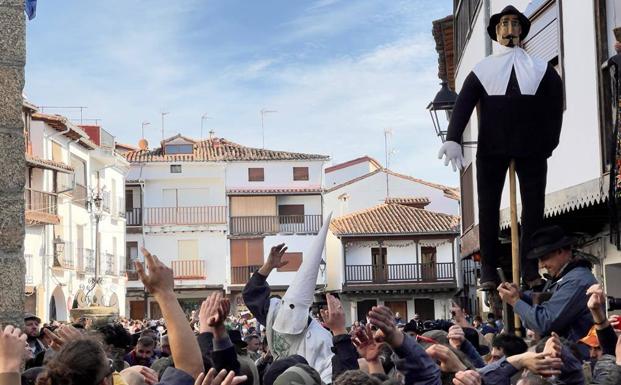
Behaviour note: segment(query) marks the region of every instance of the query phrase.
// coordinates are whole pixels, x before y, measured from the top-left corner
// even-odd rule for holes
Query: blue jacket
[[[590,269],[590,262],[579,260],[570,262],[561,276],[550,283],[545,291],[552,294],[550,299],[538,305],[533,305],[531,294],[523,294],[514,307],[514,311],[520,316],[524,326],[544,336],[550,335],[553,331],[563,337],[575,342],[585,336],[594,323],[587,305],[588,298],[586,292],[589,287],[597,282]]]
[[[393,359],[397,369],[405,376],[404,385],[441,385],[440,368],[419,344],[411,337],[405,335],[402,345],[394,349]]]

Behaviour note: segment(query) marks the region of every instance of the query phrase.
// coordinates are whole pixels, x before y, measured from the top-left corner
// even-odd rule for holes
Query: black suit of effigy
[[[552,66],[549,65],[534,95],[522,95],[514,70],[512,70],[505,95],[488,95],[484,87],[473,71],[468,75],[458,96],[448,128],[447,140],[462,143],[462,135],[474,108],[478,104],[478,135],[476,161],[479,216],[480,249],[482,266],[481,282],[499,281],[495,270],[499,263],[499,210],[502,190],[510,160],[515,159],[517,175],[519,179],[522,205],[520,250],[523,280],[530,281],[538,277],[537,261],[524,258],[529,249],[528,240],[533,232],[542,225],[547,171],[547,159],[559,143],[563,112],[562,81]]]

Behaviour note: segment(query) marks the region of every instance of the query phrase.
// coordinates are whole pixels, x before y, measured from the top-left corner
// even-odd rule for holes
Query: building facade
[[[448,318],[450,313],[450,301],[460,284],[458,271],[455,267],[455,258],[458,251],[459,190],[394,172],[384,168],[374,158],[362,157],[326,169],[326,181],[332,181],[332,185],[326,187],[325,200],[325,211],[334,213],[327,240],[328,266],[328,291],[339,292],[345,307],[348,322],[363,320],[371,306],[382,304],[389,306],[394,312],[399,312],[404,320],[410,320],[417,312],[425,319]]]
[[[127,161],[114,152],[114,137],[100,127],[94,126],[84,128],[76,125],[62,116],[39,113],[34,105],[24,103],[24,116],[26,144],[25,154],[27,161],[27,181],[25,197],[27,226],[24,249],[26,264],[26,310],[35,313],[44,320],[69,321],[72,309],[81,309],[95,304],[110,307],[112,311],[124,316],[124,310],[125,286],[124,260],[125,226],[124,212],[118,208],[123,204],[122,188],[128,167]]]
[[[141,148],[135,151],[130,149],[125,155],[132,165],[126,181],[127,252],[130,257],[128,264],[129,273],[127,310],[132,318],[142,318],[145,314],[156,319],[160,314],[157,305],[148,295],[132,271],[131,260],[141,258],[138,249],[143,245],[173,267],[178,297],[186,312],[198,309],[202,301],[212,290],[222,290],[230,296],[235,311],[245,310],[240,291],[249,278],[262,264],[271,247],[280,243],[286,243],[289,249],[285,258],[290,261],[288,265],[271,275],[268,281],[276,292],[284,292],[300,264],[304,253],[321,227],[323,216],[322,179],[325,156],[250,148],[219,138],[198,141],[179,135],[162,141],[160,147],[150,150],[145,142],[141,142]],[[318,276],[318,286],[323,281]]]
[[[580,234],[579,247],[598,261],[596,273],[605,282],[608,293],[614,296],[621,296],[621,285],[614,278],[621,269],[621,254],[618,247],[609,235],[617,226],[608,209],[611,166],[615,164],[613,137],[617,102],[612,97],[611,73],[606,65],[607,59],[615,54],[614,46],[616,39],[613,30],[621,26],[621,4],[613,0],[578,1],[540,0],[518,0],[511,3],[528,16],[532,24],[529,34],[523,41],[523,48],[530,54],[546,60],[557,70],[563,81],[564,91],[564,110],[562,131],[559,145],[549,160],[544,214],[546,224],[559,224],[569,231]],[[476,63],[497,50],[500,46],[490,39],[486,31],[490,15],[499,12],[507,5],[507,1],[493,0],[455,0],[453,17],[434,22],[434,33],[440,58],[440,79],[454,84],[456,93]],[[477,113],[473,114],[463,137],[464,142],[471,143],[463,147],[466,164],[460,175],[462,198],[462,228],[460,258],[475,262],[479,251],[478,236],[478,217],[475,155],[478,131]],[[503,193],[500,215],[501,238],[509,239],[510,224],[508,182]],[[510,258],[509,242],[505,242],[505,254]]]

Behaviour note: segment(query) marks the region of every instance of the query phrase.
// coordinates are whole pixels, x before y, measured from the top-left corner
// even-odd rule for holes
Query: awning
[[[25,156],[27,164],[34,167],[52,170],[65,173],[73,173],[74,171],[73,167],[64,163],[56,161],[43,159],[37,157],[29,154],[26,154]]]
[[[609,182],[609,174],[604,175],[604,176],[573,186],[554,192],[545,195],[544,217],[548,218],[605,202],[608,198]],[[500,229],[506,229],[510,227],[510,208],[507,207],[500,210]],[[521,213],[521,204],[518,204],[518,213]],[[518,214],[518,223],[521,217]]]

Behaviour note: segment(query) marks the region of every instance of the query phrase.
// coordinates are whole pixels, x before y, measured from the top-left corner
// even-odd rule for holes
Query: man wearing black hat
[[[45,351],[46,349],[45,345],[41,342],[40,337],[40,333],[39,326],[41,322],[41,319],[35,315],[31,313],[26,313],[24,316],[24,332],[27,336],[27,340],[28,346],[33,355],[36,356],[40,353]]]
[[[491,38],[500,44],[493,55],[487,57],[477,64],[465,80],[455,104],[449,125],[446,140],[439,152],[439,157],[445,156],[445,164],[452,163],[454,170],[463,168],[462,136],[474,108],[478,105],[478,136],[476,160],[481,264],[481,288],[488,290],[495,288],[500,281],[495,269],[503,264],[505,268],[511,263],[500,263],[499,224],[499,207],[507,170],[511,160],[515,160],[516,171],[519,179],[522,205],[521,226],[521,248],[522,280],[532,286],[541,283],[536,262],[525,259],[525,251],[529,249],[528,241],[532,233],[542,225],[547,167],[547,159],[558,144],[562,121],[563,104],[561,79],[552,66],[544,61],[531,56],[519,46],[530,30],[530,20],[512,6],[508,6],[499,13],[492,16],[487,31]]]
[[[525,327],[534,331],[542,336],[546,336],[554,332],[575,342],[587,334],[594,322],[587,305],[588,298],[586,294],[588,288],[598,282],[591,272],[592,264],[588,261],[573,255],[571,247],[574,242],[573,238],[569,236],[558,226],[549,226],[536,231],[531,238],[532,249],[526,255],[530,260],[539,261],[539,266],[546,269],[550,277],[540,297],[550,297],[537,305],[531,293],[520,293],[516,284],[504,283],[497,288],[503,301],[513,306],[515,313],[519,315]]]

